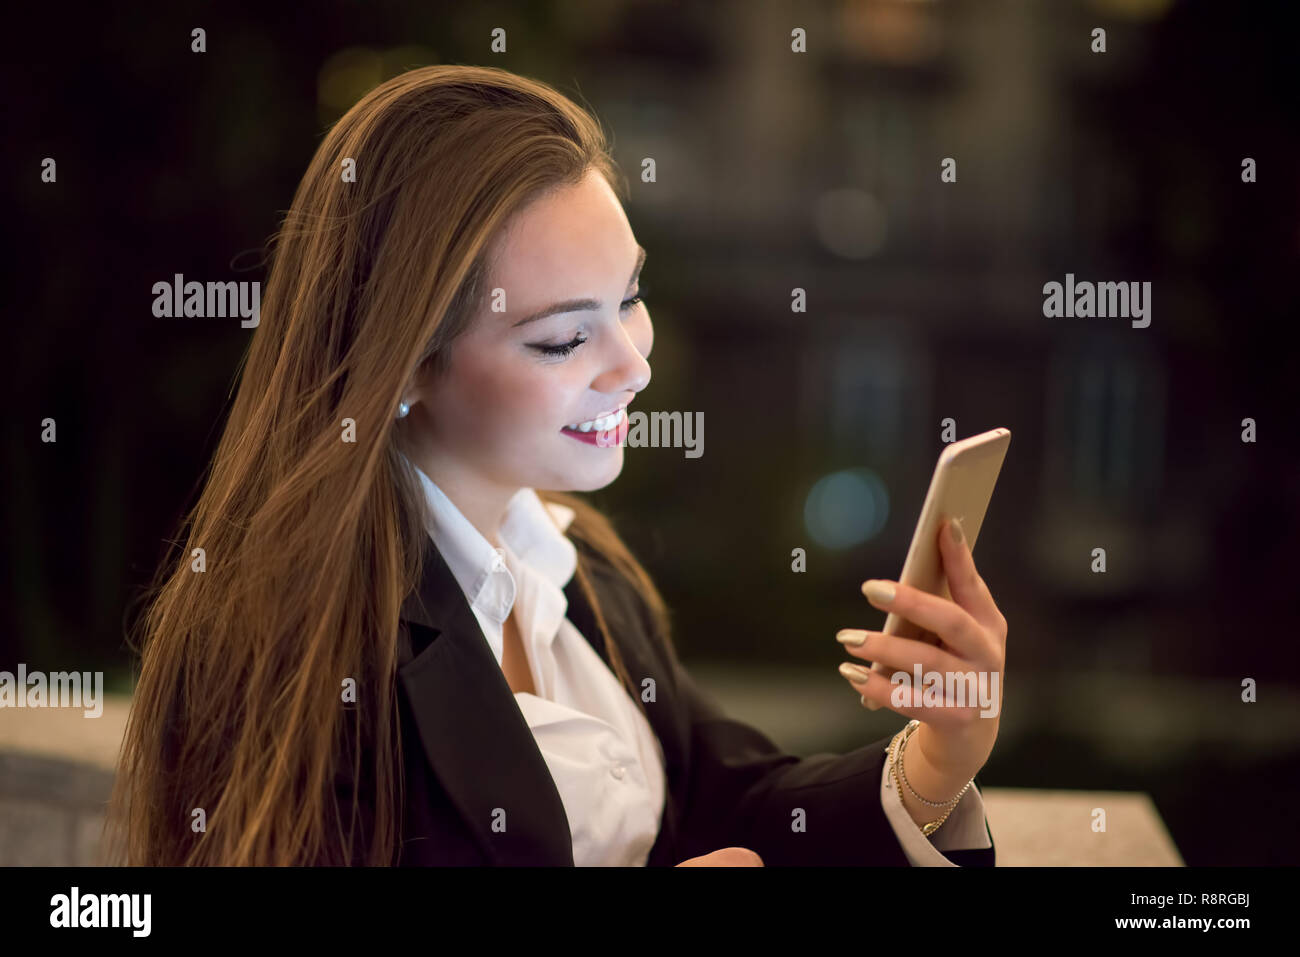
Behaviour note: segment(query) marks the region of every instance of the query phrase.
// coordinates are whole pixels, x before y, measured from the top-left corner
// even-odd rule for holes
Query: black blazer
[[[597,553],[575,540],[627,669],[638,687],[647,676],[655,680],[656,700],[643,705],[666,758],[666,796],[660,831],[646,864],[666,867],[725,847],[738,846],[755,850],[767,865],[909,865],[880,805],[880,782],[889,736],[843,755],[819,754],[802,759],[782,752],[760,731],[727,717],[695,684],[655,631],[649,609],[629,582]],[[398,649],[398,692],[406,795],[399,865],[573,865],[570,829],[562,802],[545,761],[468,603],[432,539],[426,538],[423,580],[404,602]],[[575,577],[566,588],[567,616],[609,665],[604,643]],[[994,866],[995,848],[944,852],[961,866]],[[805,809],[806,832],[792,832],[792,810]],[[505,811],[505,831],[493,831],[494,808]],[[347,812],[352,785],[340,778],[340,797]]]

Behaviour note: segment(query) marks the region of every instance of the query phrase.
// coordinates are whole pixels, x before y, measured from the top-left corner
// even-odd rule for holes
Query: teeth
[[[625,409],[621,408],[614,413],[592,420],[566,426],[571,430],[585,432],[594,431],[606,431],[614,428],[620,424],[625,414]]]

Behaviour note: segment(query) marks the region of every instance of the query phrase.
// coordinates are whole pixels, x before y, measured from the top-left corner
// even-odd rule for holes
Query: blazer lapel
[[[430,767],[490,863],[500,865],[573,865],[571,830],[562,802],[544,758],[464,595],[431,538],[425,538],[422,579],[403,604],[402,616],[409,639],[399,651],[398,672]]]

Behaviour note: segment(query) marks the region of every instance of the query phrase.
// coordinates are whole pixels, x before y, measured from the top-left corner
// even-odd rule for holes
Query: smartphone
[[[998,428],[949,444],[939,456],[898,581],[946,599],[952,599],[943,572],[937,537],[941,526],[948,517],[958,517],[970,549],[974,549],[1011,437],[1009,429]],[[939,637],[890,611],[881,632],[940,645]],[[890,671],[883,663],[873,662],[872,669],[882,673]],[[882,706],[868,700],[868,710],[877,710]]]

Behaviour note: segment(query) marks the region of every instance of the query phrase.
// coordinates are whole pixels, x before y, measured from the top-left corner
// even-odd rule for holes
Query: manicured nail
[[[961,545],[964,540],[964,536],[960,521],[956,518],[952,518],[950,524],[950,530],[952,541],[957,545]]]
[[[843,644],[858,647],[865,643],[867,636],[867,632],[862,630],[854,629],[843,629],[836,634],[836,640]]]
[[[875,602],[886,603],[892,601],[895,596],[895,589],[887,582],[876,580],[868,580],[862,587],[863,592],[868,599]]]
[[[842,675],[851,681],[858,683],[865,683],[869,680],[870,674],[869,670],[853,663],[849,662],[844,662],[839,665],[839,670]]]

